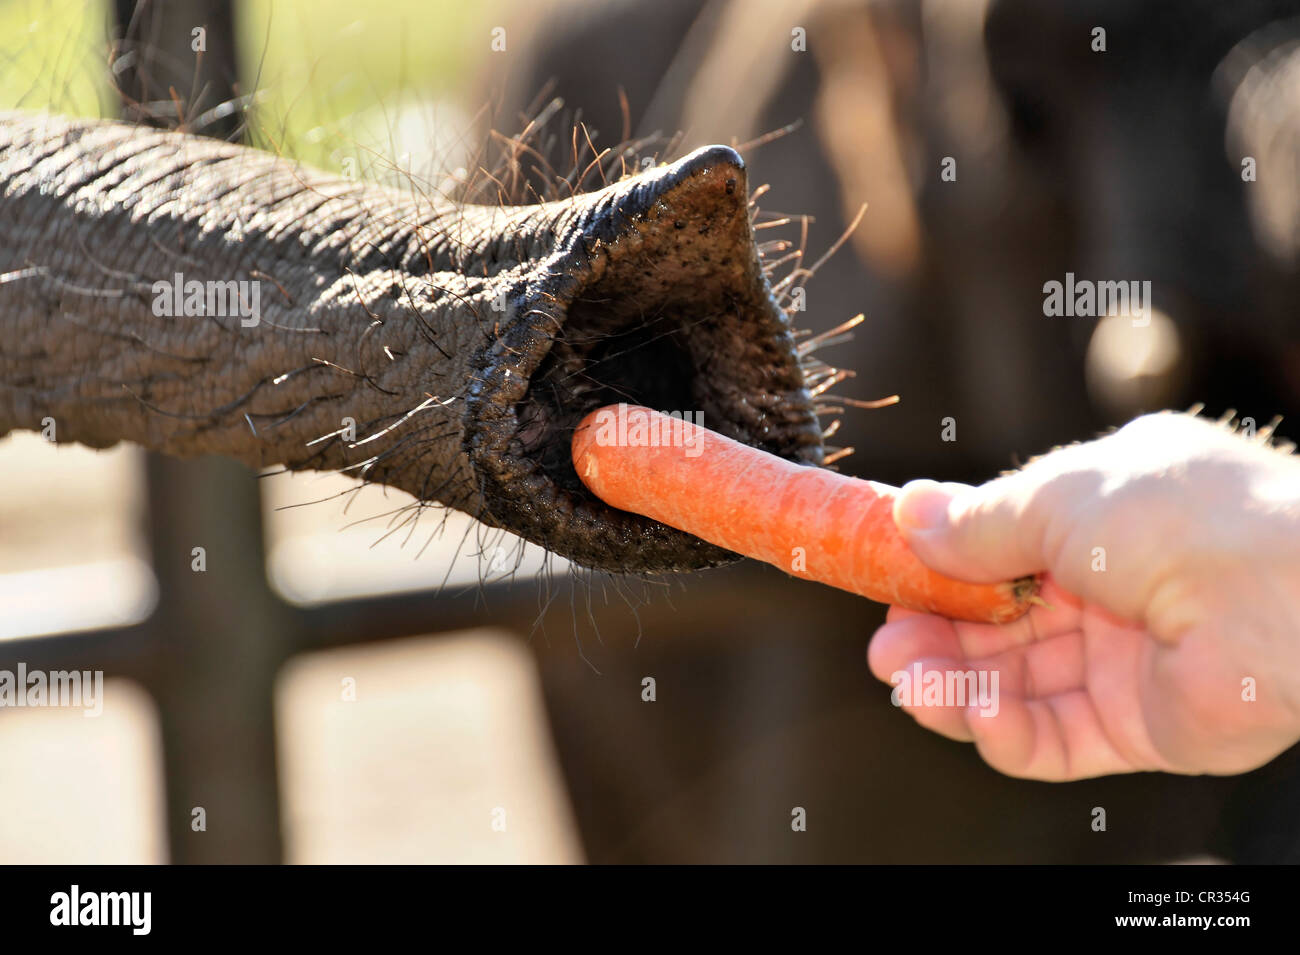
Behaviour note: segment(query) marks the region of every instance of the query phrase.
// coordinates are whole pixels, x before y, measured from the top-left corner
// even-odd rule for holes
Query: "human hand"
[[[1009,775],[1059,781],[1132,771],[1232,774],[1256,768],[1300,740],[1300,459],[1233,434],[1220,425],[1186,415],[1163,413],[1142,417],[1102,439],[1053,451],[1018,471],[977,488],[923,481],[909,483],[895,502],[895,520],[915,553],[936,571],[974,582],[991,582],[1047,570],[1040,606],[1010,625],[972,624],[893,607],[868,648],[870,668],[882,681],[920,661],[924,670],[999,670],[997,714],[980,716],[980,706],[904,706],[923,726],[955,739],[973,741],[988,764]]]

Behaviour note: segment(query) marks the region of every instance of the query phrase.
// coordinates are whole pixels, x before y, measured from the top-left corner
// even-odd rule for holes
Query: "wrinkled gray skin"
[[[635,572],[683,570],[722,563],[733,555],[688,535],[601,504],[577,482],[567,451],[574,424],[591,409],[622,399],[671,410],[702,410],[707,426],[796,461],[821,463],[821,436],[785,316],[773,300],[754,245],[743,164],[733,151],[717,146],[572,200],[520,207],[458,206],[438,198],[340,179],[246,147],[111,122],[0,113],[0,434],[55,422],[57,440],[104,448],[124,439],[172,455],[226,454],[250,465],[340,470],[460,509],[592,568]],[[224,314],[156,315],[154,286],[180,272],[187,281],[259,281],[260,320],[247,328],[233,307]]]

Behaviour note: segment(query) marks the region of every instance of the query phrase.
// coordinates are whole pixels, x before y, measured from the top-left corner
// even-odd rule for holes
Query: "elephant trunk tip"
[[[716,431],[794,461],[814,465],[822,463],[822,435],[790,324],[767,280],[751,222],[744,162],[734,149],[712,145],[578,199],[569,232],[561,235],[553,253],[516,284],[507,321],[479,357],[474,389],[466,405],[465,447],[480,484],[487,520],[521,534],[582,565],[607,571],[640,573],[691,570],[733,561],[736,555],[652,520],[611,508],[590,494],[575,473],[569,452],[573,429],[590,411],[624,401],[682,414]]]

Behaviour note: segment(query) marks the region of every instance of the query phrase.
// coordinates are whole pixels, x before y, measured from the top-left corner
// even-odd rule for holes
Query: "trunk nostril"
[[[665,316],[639,324],[609,327],[610,319],[597,303],[584,303],[583,307],[575,305],[567,325],[532,378],[527,396],[519,409],[521,443],[541,460],[544,470],[557,485],[580,498],[589,494],[574,471],[568,447],[575,426],[586,414],[602,405],[624,403],[643,405],[666,411],[696,411],[702,390],[698,385],[695,362],[689,348],[689,333],[676,318]]]
[[[694,569],[735,560],[733,554],[644,517],[615,510],[594,497],[575,475],[570,450],[573,430],[587,413],[605,404],[629,403],[702,416],[721,433],[800,463],[821,463],[821,432],[788,321],[769,287],[751,223],[742,162],[732,149],[710,146],[676,162],[573,200],[549,260],[539,263],[512,300],[515,319],[484,352],[477,390],[466,406],[466,446],[479,478],[488,518],[587,566],[610,571],[645,572]]]

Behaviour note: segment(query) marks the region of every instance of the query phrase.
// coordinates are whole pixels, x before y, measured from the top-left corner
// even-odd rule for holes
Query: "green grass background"
[[[468,3],[450,0],[241,0],[236,10],[242,79],[258,89],[253,141],[322,165],[336,165],[340,149],[353,140],[355,117],[412,96],[427,100],[460,101],[470,84],[465,81],[488,53],[493,13],[501,11],[498,3]],[[0,108],[46,109],[71,115],[114,116],[118,107],[106,77],[110,12],[107,0],[0,0]]]

